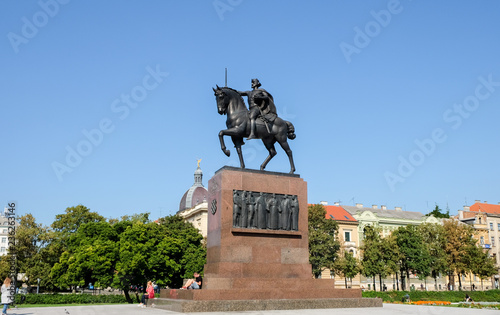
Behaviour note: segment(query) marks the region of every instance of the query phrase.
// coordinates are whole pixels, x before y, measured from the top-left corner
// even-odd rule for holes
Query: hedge
[[[488,291],[387,291],[383,292],[375,291],[364,291],[362,295],[364,297],[371,297],[369,298],[377,297],[381,298],[385,302],[401,302],[407,293],[412,301],[440,301],[459,302],[463,302],[467,293],[474,301],[489,302],[496,302],[500,301],[500,290],[490,290]]]
[[[52,294],[17,294],[15,298],[15,304],[90,304],[105,303],[109,304],[116,303],[127,303],[125,296],[121,295],[101,295],[79,294],[63,294],[56,293]]]

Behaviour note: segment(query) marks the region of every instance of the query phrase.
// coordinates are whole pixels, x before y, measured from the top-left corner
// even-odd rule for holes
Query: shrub
[[[440,301],[459,302],[463,302],[467,293],[474,301],[491,302],[496,302],[500,301],[500,290],[490,290],[488,291],[388,291],[384,292],[366,291],[363,292],[363,297],[379,297],[385,302],[402,302],[404,295],[409,294],[411,301]]]
[[[125,296],[121,295],[101,295],[79,294],[63,294],[55,293],[53,294],[20,294],[16,295],[15,300],[15,304],[86,304],[109,303],[127,303]]]

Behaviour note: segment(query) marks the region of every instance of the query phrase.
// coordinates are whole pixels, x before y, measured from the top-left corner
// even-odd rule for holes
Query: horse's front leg
[[[239,138],[241,137],[245,130],[245,125],[239,125],[239,126],[219,131],[219,138],[221,146],[222,151],[229,157],[230,155],[230,151],[226,149],[226,148],[223,137],[225,136],[229,136],[233,137],[233,142],[235,145],[235,147],[240,147],[244,143],[239,144],[239,145],[235,142],[234,137]],[[240,155],[240,160],[242,159]]]
[[[230,155],[230,151],[226,149],[225,143],[223,138],[227,130],[221,130],[219,133],[219,138],[221,146],[221,148],[225,155],[229,157]]]
[[[245,165],[242,152],[241,146],[237,146],[236,149],[237,152],[239,157],[240,162],[240,166],[243,170],[245,167]]]

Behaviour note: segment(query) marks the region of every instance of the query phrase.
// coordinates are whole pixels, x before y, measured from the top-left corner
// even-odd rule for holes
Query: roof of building
[[[338,221],[358,222],[357,221],[350,213],[345,210],[340,206],[327,205],[323,207],[326,209],[326,213],[325,217],[328,219],[332,219]]]
[[[484,212],[492,214],[500,214],[500,204],[491,204],[477,202],[470,206],[470,211],[480,212]]]
[[[179,211],[184,211],[182,210],[190,209],[203,202],[206,200],[208,192],[206,188],[202,185],[202,172],[198,163],[198,167],[194,174],[194,179],[195,179],[194,183],[185,193],[181,199],[179,207]]]
[[[406,211],[398,210],[392,210],[373,208],[366,207],[348,206],[341,206],[347,211],[353,215],[362,213],[366,211],[369,211],[375,214],[377,217],[382,218],[402,219],[409,220],[421,220],[426,216],[419,212]]]

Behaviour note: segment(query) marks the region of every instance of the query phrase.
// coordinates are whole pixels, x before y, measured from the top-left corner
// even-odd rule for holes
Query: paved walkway
[[[498,310],[471,309],[461,308],[454,308],[435,306],[420,306],[410,305],[384,304],[383,308],[362,308],[303,310],[287,310],[265,311],[229,312],[199,313],[189,313],[192,315],[221,315],[225,314],[266,315],[321,315],[325,314],[346,315],[407,315],[445,315],[451,312],[455,315],[499,315]],[[96,314],[103,315],[136,315],[140,314],[149,315],[183,314],[154,308],[139,308],[135,305],[100,305],[98,306],[87,306],[53,307],[21,308],[8,311],[9,315],[64,315],[68,314],[73,315],[92,315]]]

